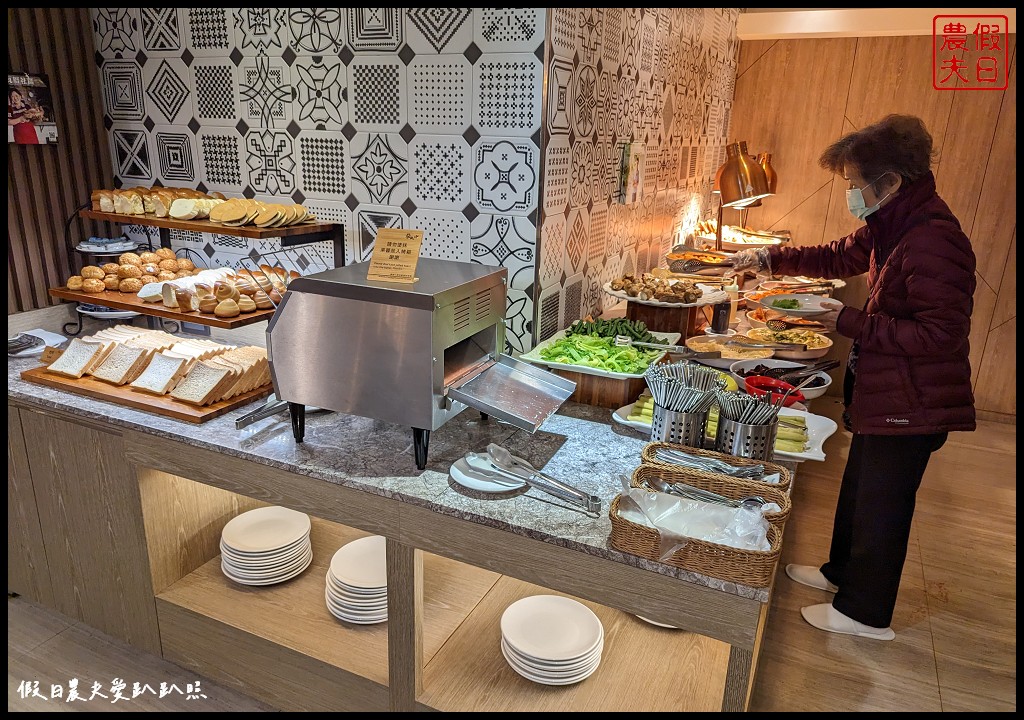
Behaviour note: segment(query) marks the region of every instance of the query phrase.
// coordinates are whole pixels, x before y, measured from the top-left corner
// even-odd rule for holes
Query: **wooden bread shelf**
[[[178,220],[171,218],[159,218],[152,214],[134,215],[107,213],[86,209],[79,212],[82,217],[104,222],[151,226],[166,229],[174,229],[204,233],[210,233],[256,239],[282,238],[282,245],[302,244],[334,239],[341,227],[337,224],[316,221],[287,226],[271,228],[262,228],[254,226],[233,227],[205,220]]]
[[[312,516],[313,561],[309,568],[295,579],[273,586],[250,587],[237,584],[224,577],[218,555],[156,596],[165,657],[230,684],[232,678],[244,679],[246,691],[259,697],[261,690],[274,693],[268,702],[287,700],[288,708],[296,710],[339,709],[325,702],[339,684],[356,690],[343,699],[346,709],[386,710],[388,702],[388,624],[352,625],[332,617],[325,605],[326,573],[336,549],[369,533]],[[499,578],[498,574],[434,555],[424,554],[424,660],[434,657]],[[287,666],[309,676],[293,686],[295,695],[283,699],[279,668]],[[210,646],[222,646],[227,638],[232,652],[212,666],[197,661]],[[265,668],[273,676],[261,683],[259,675]]]
[[[720,709],[729,659],[729,645],[694,633],[656,627],[626,613],[587,600],[579,600],[596,613],[604,626],[605,636],[601,662],[595,673],[579,683],[565,686],[546,686],[527,680],[510,667],[500,651],[500,619],[507,606],[530,595],[559,593],[504,575],[424,669],[424,692],[417,697],[420,706],[441,711],[524,712],[559,712],[570,708],[575,712],[645,712],[716,711]]]
[[[23,371],[20,377],[25,381],[116,404],[129,407],[195,424],[200,424],[269,395],[274,388],[269,384],[226,400],[200,407],[176,400],[169,395],[159,396],[133,390],[127,386],[118,386],[87,376],[77,379],[50,373],[43,366]]]
[[[66,288],[50,288],[48,292],[50,296],[71,301],[99,305],[118,310],[137,312],[141,314],[225,329],[232,329],[263,321],[269,320],[275,312],[274,308],[242,314],[233,318],[221,318],[209,313],[201,313],[197,312],[183,313],[175,309],[166,307],[160,302],[148,303],[139,298],[137,294],[114,291],[105,291],[101,293],[87,293],[80,291],[73,291]]]

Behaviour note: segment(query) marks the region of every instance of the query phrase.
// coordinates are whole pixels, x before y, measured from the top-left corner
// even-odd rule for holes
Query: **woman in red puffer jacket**
[[[848,181],[847,200],[850,213],[867,224],[843,239],[821,246],[747,250],[734,257],[734,270],[756,268],[778,274],[841,278],[867,273],[869,296],[863,310],[833,301],[833,311],[819,319],[853,341],[844,388],[846,408],[844,420],[853,437],[839,495],[828,562],[820,567],[789,565],[786,573],[797,582],[836,594],[832,602],[801,609],[808,623],[827,631],[885,640],[896,637],[890,626],[904,564],[917,491],[932,452],[943,446],[948,432],[976,429],[968,343],[975,285],[975,258],[970,242],[945,202],[938,196],[931,168],[932,138],[918,117],[891,115],[877,123],[842,137],[823,153],[818,163]]]

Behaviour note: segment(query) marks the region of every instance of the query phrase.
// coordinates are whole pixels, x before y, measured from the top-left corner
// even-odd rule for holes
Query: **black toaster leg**
[[[418,428],[413,428],[413,444],[415,461],[418,470],[424,470],[426,465],[428,449],[430,430]]]
[[[302,443],[304,439],[305,413],[305,405],[303,404],[288,402],[293,434],[296,443]]]

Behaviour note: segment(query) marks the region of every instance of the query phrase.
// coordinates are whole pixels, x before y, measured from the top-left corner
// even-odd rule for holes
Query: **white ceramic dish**
[[[793,317],[815,317],[829,312],[830,308],[821,304],[825,302],[832,302],[831,298],[818,295],[792,293],[794,294],[779,294],[766,296],[757,301],[746,299],[768,309],[784,313]],[[799,303],[799,308],[784,308],[776,307],[773,303],[786,300],[794,300]]]
[[[280,556],[269,556],[265,559],[255,560],[248,558],[240,558],[230,553],[222,545],[221,550],[223,559],[232,566],[242,570],[250,570],[254,571],[275,568],[288,565],[297,561],[311,550],[308,541],[304,544],[298,546],[296,550]]]
[[[364,598],[374,598],[386,593],[386,585],[381,587],[371,588],[358,588],[342,582],[335,577],[329,568],[328,575],[333,587],[340,593],[344,593],[350,596]]]
[[[96,311],[83,309],[80,306],[75,308],[80,314],[99,319],[126,319],[138,316],[140,313],[129,311],[119,311],[115,310],[105,311]]]
[[[826,355],[831,349],[834,343],[827,335],[809,330],[822,338],[827,343],[822,347],[804,350],[795,349],[778,349],[774,350],[772,357],[776,359],[792,360],[797,361],[805,361],[817,359]],[[757,337],[758,331],[752,336],[749,330],[746,337],[758,342],[774,342],[769,338],[763,338]],[[798,327],[791,330],[800,330]]]
[[[228,567],[226,569],[222,561],[222,572],[231,580],[239,584],[255,586],[265,586],[280,583],[292,579],[305,571],[312,560],[312,555],[310,555],[309,563],[299,566],[294,572],[280,577],[264,580],[254,580],[240,577],[232,573]]]
[[[800,462],[807,460],[825,461],[825,454],[823,448],[824,442],[839,429],[836,423],[829,418],[813,414],[801,409],[789,408],[782,408],[779,416],[804,416],[808,432],[808,441],[807,448],[801,453],[796,453],[776,450],[774,454],[775,458]],[[612,417],[615,422],[649,434],[651,429],[651,425],[626,420],[633,408],[633,404],[629,404],[614,411]],[[713,442],[713,438],[707,441]]]
[[[544,365],[552,368],[609,378],[624,379],[634,379],[643,377],[643,373],[631,374],[607,371],[580,365],[568,364],[547,361],[541,358],[540,352],[566,336],[565,331],[561,330],[550,338],[540,343],[530,351],[520,356],[519,359],[536,364]],[[651,334],[660,342],[670,345],[677,344],[681,337],[681,333],[666,333],[652,332]],[[656,362],[664,357],[664,352],[651,362]]]
[[[383,536],[375,535],[362,538],[348,543],[340,548],[333,556],[330,565],[330,570],[335,578],[346,585],[357,588],[378,589],[387,586],[386,559],[386,541]]]
[[[761,364],[771,369],[780,368],[799,368],[806,367],[806,363],[770,358],[763,360],[743,360],[734,362],[730,368],[730,374],[737,382],[739,387],[743,387],[744,377],[739,374],[738,370],[748,371]],[[831,384],[831,377],[825,372],[818,372],[817,376],[825,380],[825,385],[813,388],[804,387],[800,391],[808,401],[814,399],[825,394]]]
[[[502,651],[503,655],[511,668],[517,673],[523,677],[539,684],[558,686],[575,684],[585,679],[594,673],[600,664],[600,658],[591,666],[577,674],[567,677],[553,677],[549,675],[544,675],[533,672],[523,666],[502,647]]]
[[[232,575],[240,578],[260,580],[276,578],[289,575],[297,569],[307,567],[312,559],[312,548],[298,558],[280,566],[263,569],[256,569],[240,568],[222,558],[222,567],[226,568]]]
[[[652,625],[663,628],[670,629],[679,629],[678,627],[658,622],[652,620],[636,614],[636,617],[645,622]]]
[[[603,640],[604,630],[601,621],[588,607],[573,599],[554,595],[534,595],[519,600],[508,606],[502,615],[500,623],[501,633],[508,643],[520,653],[540,660],[557,661],[571,661],[589,653]]]
[[[581,662],[571,666],[557,667],[536,665],[525,659],[520,655],[502,639],[501,649],[508,662],[515,665],[517,670],[521,670],[531,675],[553,680],[566,680],[589,675],[597,666],[601,659],[601,651],[603,647],[599,647],[598,651]]]
[[[508,643],[506,639],[502,638],[501,642],[504,649],[529,670],[542,674],[571,674],[579,672],[591,664],[601,656],[604,646],[603,640],[591,651],[579,658],[563,662],[542,661],[521,653]]]
[[[249,511],[233,518],[225,525],[221,536],[223,541],[228,547],[241,552],[256,553],[267,553],[287,547],[309,535],[311,524],[309,515],[279,506],[269,506]]]
[[[264,562],[268,559],[278,558],[292,554],[296,554],[305,546],[309,545],[309,535],[305,534],[290,544],[277,548],[266,551],[255,552],[239,550],[231,546],[222,538],[220,544],[220,548],[222,552],[242,561]]]
[[[639,304],[657,307],[678,308],[700,307],[728,301],[728,295],[717,287],[701,283],[696,283],[697,288],[702,290],[703,294],[695,303],[670,303],[653,300],[643,300],[629,296],[626,292],[612,289],[609,281],[602,286],[604,292],[618,299]]]
[[[511,480],[499,482],[487,480],[475,475],[465,458],[461,458],[450,466],[449,474],[453,481],[462,486],[479,492],[499,494],[517,491],[525,487],[525,482]]]

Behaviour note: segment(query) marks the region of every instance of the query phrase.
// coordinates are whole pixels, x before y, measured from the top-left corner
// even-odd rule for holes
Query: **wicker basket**
[[[776,488],[788,494],[791,486],[792,474],[790,470],[781,465],[772,462],[748,459],[725,454],[719,452],[670,443],[660,442],[652,442],[645,446],[641,454],[642,461],[646,464],[677,469],[685,469],[680,466],[657,459],[656,454],[657,449],[668,449],[681,451],[692,455],[720,460],[736,466],[751,466],[761,464],[765,467],[767,473],[779,473],[780,479],[778,483],[766,483],[756,480],[747,480],[761,487]],[[729,476],[692,469],[687,469],[690,472],[709,480],[725,478]],[[753,494],[764,494],[759,492]]]
[[[791,501],[789,495],[772,484],[722,475],[711,474],[678,466],[642,464],[634,471],[630,483],[632,487],[644,487],[643,479],[658,478],[670,484],[679,482],[716,493],[735,500],[754,495],[762,496],[770,503],[776,503],[780,508],[779,512],[764,513],[765,520],[782,530],[791,512]]]
[[[744,550],[695,539],[691,540],[663,561],[659,553],[660,534],[655,530],[620,517],[618,511],[621,495],[617,495],[610,504],[609,513],[612,527],[609,542],[614,549],[685,570],[727,581],[758,588],[768,586],[773,579],[781,552],[782,532],[776,525],[769,524],[767,536],[770,546],[768,551]]]

